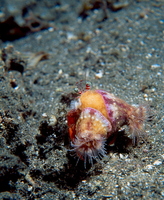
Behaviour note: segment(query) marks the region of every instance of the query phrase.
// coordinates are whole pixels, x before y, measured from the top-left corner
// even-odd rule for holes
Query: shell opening
[[[74,139],[72,140],[73,142],[72,146],[76,152],[77,156],[82,160],[84,160],[85,167],[88,160],[90,164],[93,164],[93,160],[95,160],[100,161],[102,157],[106,155],[105,147],[105,143],[107,136],[108,132],[111,131],[112,127],[111,124],[106,117],[102,115],[101,112],[95,109],[88,107],[82,111],[80,116],[76,124],[76,133]]]

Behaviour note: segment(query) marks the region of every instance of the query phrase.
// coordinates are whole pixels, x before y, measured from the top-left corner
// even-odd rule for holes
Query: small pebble
[[[150,53],[149,53],[145,56],[148,60],[151,56],[152,58],[152,54]]]
[[[162,189],[161,194],[164,198],[164,190],[163,191]]]
[[[57,121],[56,116],[55,115],[51,115],[49,118],[49,125],[52,126],[56,125]]]
[[[100,79],[103,77],[103,73],[100,69],[99,72],[95,74],[95,78]]]
[[[54,30],[54,28],[53,27],[49,27],[48,30],[49,32],[53,32]]]
[[[32,186],[28,186],[28,190],[29,192],[32,191],[33,187]]]
[[[161,160],[158,160],[154,161],[153,165],[157,165],[157,166],[162,164],[162,161]]]
[[[164,24],[164,20],[162,19],[160,20],[159,21],[160,24]]]
[[[150,164],[148,165],[146,165],[144,169],[147,173],[148,172],[154,169],[154,166]]]
[[[119,154],[119,155],[121,159],[125,159],[128,158],[128,155]]]
[[[43,113],[42,116],[43,118],[47,118],[48,117],[46,113]]]
[[[151,68],[152,69],[160,68],[162,66],[158,64],[153,64],[150,66]]]

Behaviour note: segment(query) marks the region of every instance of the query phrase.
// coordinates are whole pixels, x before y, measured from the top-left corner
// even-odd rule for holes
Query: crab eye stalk
[[[80,92],[78,88],[76,88],[78,87],[74,88],[74,92],[79,94]]]
[[[86,90],[90,90],[91,86],[91,82],[87,81],[86,84]]]

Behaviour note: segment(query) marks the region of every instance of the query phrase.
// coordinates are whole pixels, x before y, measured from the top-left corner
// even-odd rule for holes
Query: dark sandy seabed
[[[164,199],[164,146],[163,129],[164,111],[163,106],[164,90],[163,85],[164,81],[162,73],[164,68],[164,0],[158,0],[151,1],[147,0],[108,1],[92,0],[85,1],[67,0],[42,1],[0,0],[0,52],[1,56],[0,65],[0,145],[0,199],[8,200],[29,199],[41,199],[45,200],[54,199],[119,199],[123,200],[136,199]],[[70,102],[75,97],[73,93],[77,81],[86,80],[92,82],[92,88],[99,88],[113,93],[131,104],[146,104],[150,106],[153,117],[146,124],[145,131],[146,139],[139,142],[138,146],[134,147],[129,143],[128,128],[121,131],[114,147],[107,147],[107,155],[99,162],[95,162],[91,167],[88,162],[85,170],[83,161],[76,163],[77,159],[70,150],[71,148],[67,130],[66,117]]]

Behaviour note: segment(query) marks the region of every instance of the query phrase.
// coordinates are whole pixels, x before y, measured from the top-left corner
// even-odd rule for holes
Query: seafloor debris
[[[5,65],[4,66],[5,71],[19,71],[21,73],[25,72],[24,71],[25,66],[27,63],[28,62],[23,59],[22,58],[20,52],[16,51],[12,45],[7,46],[6,48],[2,49],[1,56],[2,60],[3,60]]]
[[[41,52],[34,53],[30,53],[28,56],[28,67],[30,68],[31,67],[35,67],[41,60],[45,60],[48,59],[49,55],[50,54],[43,52],[45,51],[39,51]]]
[[[108,12],[107,10],[109,9],[114,12],[115,12],[122,9],[123,8],[128,6],[129,4],[129,2],[128,1],[114,0],[85,0],[79,13],[79,16],[83,18],[81,19],[85,19],[89,15],[89,11],[95,10],[98,9],[102,9],[104,14],[104,16],[102,20],[103,21],[108,18]]]
[[[3,49],[2,48],[1,57],[2,61],[4,61],[4,67],[5,71],[17,71],[21,73],[23,73],[25,69],[29,69],[33,67],[37,67],[35,66],[42,60],[48,59],[48,54],[43,51],[42,51],[35,53],[21,53],[18,51],[16,51],[12,45],[10,45]]]
[[[47,21],[42,19],[38,16],[36,16],[32,11],[27,13],[29,14],[24,16],[23,15],[24,24],[19,25],[15,19],[15,17],[14,16],[10,16],[4,20],[0,22],[0,38],[3,42],[8,41],[13,41],[20,38],[24,37],[29,34],[35,32],[46,29],[49,27],[50,27],[50,25]]]

